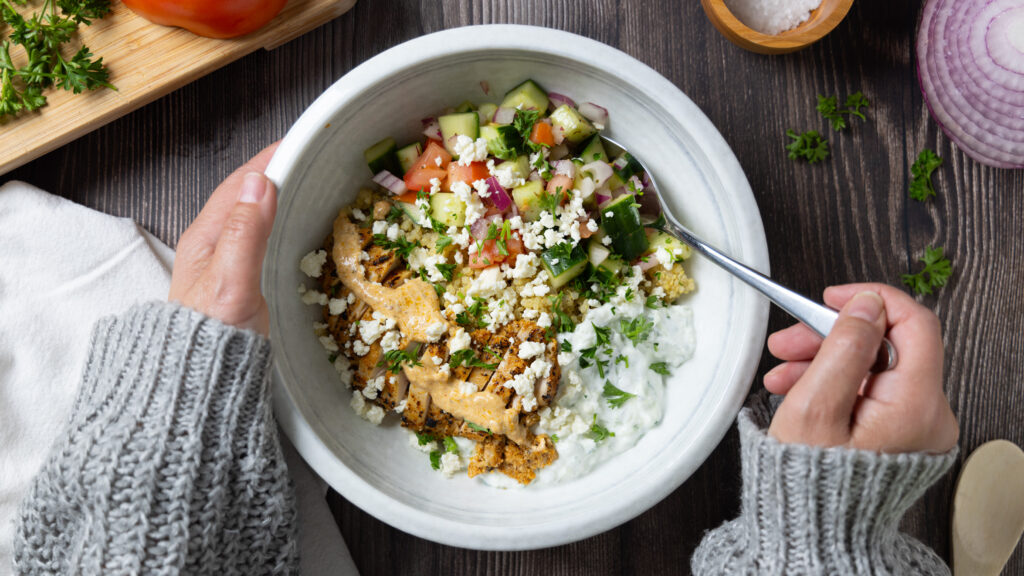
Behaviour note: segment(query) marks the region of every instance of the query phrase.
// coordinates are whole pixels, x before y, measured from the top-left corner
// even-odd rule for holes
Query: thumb
[[[262,264],[276,211],[276,194],[274,184],[260,172],[250,172],[242,179],[237,200],[225,221],[216,245],[211,271],[219,275],[221,284],[229,288],[226,292],[247,301],[246,296],[259,295]]]
[[[796,405],[814,409],[804,413],[816,414],[818,422],[805,424],[831,429],[832,433],[843,432],[848,434],[851,416],[861,386],[875,360],[887,326],[884,301],[878,293],[871,291],[863,291],[851,298],[842,309],[837,320],[808,369],[787,396],[786,401],[793,400]]]

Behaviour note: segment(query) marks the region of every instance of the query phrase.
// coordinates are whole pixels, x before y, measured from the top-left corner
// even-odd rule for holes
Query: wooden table
[[[778,57],[755,56],[732,45],[710,26],[697,1],[535,0],[363,0],[344,17],[274,51],[255,53],[20,169],[10,175],[111,214],[132,217],[172,246],[222,178],[262,147],[280,136],[321,91],[357,64],[391,46],[426,33],[461,25],[511,22],[561,28],[623,49],[669,78],[702,108],[730,143],[752,184],[764,221],[776,279],[812,296],[828,285],[863,280],[899,283],[900,274],[913,270],[926,245],[944,245],[956,269],[950,285],[921,301],[943,318],[946,346],[946,390],[961,427],[961,457],[984,441],[1003,437],[1024,446],[1024,236],[1024,171],[1000,171],[981,166],[958,151],[930,119],[915,80],[912,40],[919,6],[912,2],[857,2],[846,20],[824,41],[800,53]],[[623,526],[583,542],[552,549],[523,553],[484,553],[439,546],[392,529],[332,494],[330,504],[362,574],[675,574],[684,570],[703,533],[738,513],[739,468],[737,436],[734,429],[698,472],[663,502]],[[828,130],[814,108],[817,93],[847,95],[860,89],[873,101],[868,120],[841,134],[828,133],[835,157],[815,167],[788,160],[784,149],[786,128]],[[903,527],[949,559],[949,506],[959,465],[908,512]],[[923,146],[936,150],[946,161],[935,177],[938,199],[925,205],[909,200],[906,192],[910,165]],[[1024,550],[1018,547],[1005,574],[1024,574]],[[790,322],[775,310],[770,326],[774,331]],[[761,373],[774,364],[766,355]]]

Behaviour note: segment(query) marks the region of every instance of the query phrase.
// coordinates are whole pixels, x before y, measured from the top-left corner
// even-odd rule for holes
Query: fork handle
[[[838,313],[834,310],[816,302],[775,282],[768,277],[731,258],[694,235],[687,229],[666,214],[670,231],[701,254],[713,262],[763,294],[780,308],[824,338],[829,334],[838,317]],[[873,374],[894,368],[898,359],[896,350],[890,340],[885,338],[880,348],[875,362],[870,369]]]

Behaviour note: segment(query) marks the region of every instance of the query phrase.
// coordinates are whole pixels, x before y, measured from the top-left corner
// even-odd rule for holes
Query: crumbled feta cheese
[[[385,413],[382,407],[374,405],[369,408],[364,415],[363,414],[364,419],[375,425],[380,425],[385,415]]]
[[[384,352],[395,350],[401,348],[401,333],[397,330],[392,330],[385,333],[381,340],[380,344]]]
[[[487,184],[486,180],[479,179],[473,182],[472,186],[477,193],[480,198],[486,198],[490,197],[491,193],[490,187]]]
[[[546,344],[539,342],[525,341],[520,344],[518,354],[519,358],[527,360],[543,354],[546,348]]]
[[[362,221],[366,220],[366,216],[364,212],[358,208],[352,208],[352,215],[355,220]]]
[[[397,223],[392,223],[388,228],[386,233],[387,239],[393,242],[397,241],[401,234],[401,229]]]
[[[309,277],[318,278],[322,275],[322,269],[327,259],[327,254],[325,250],[316,250],[304,255],[300,261],[300,270]]]
[[[506,284],[500,273],[499,269],[495,267],[491,267],[483,270],[471,283],[470,287],[467,291],[467,295],[485,298],[495,295],[506,288]]]
[[[460,265],[464,263],[464,259],[463,255],[460,251],[456,251],[454,255],[454,259],[456,263]]]
[[[478,391],[476,386],[472,382],[460,381],[458,384],[458,389],[461,394],[466,395],[470,395],[474,394]]]
[[[320,343],[325,350],[329,352],[336,352],[340,350],[333,336],[327,335],[325,336],[321,336],[318,338]]]
[[[339,354],[335,359],[333,366],[337,373],[339,378],[339,381],[345,385],[350,387],[352,384],[353,375],[351,365],[348,359],[344,356]]]
[[[377,398],[384,385],[384,375],[380,375],[367,381],[361,392],[365,398],[372,400]]]
[[[441,456],[440,463],[440,471],[447,477],[451,477],[462,469],[462,465],[461,460],[458,455],[446,452]]]
[[[605,236],[601,238],[601,242],[604,246],[608,246],[611,245],[612,241],[611,237],[606,235],[607,236]]]
[[[451,371],[450,365],[446,363],[442,364],[439,368],[439,373],[446,377],[450,377]]]
[[[599,227],[599,225],[593,219],[589,219],[586,224],[588,230],[593,233],[598,231]]]
[[[430,190],[429,194],[433,195],[441,191],[441,182],[439,178],[431,178],[429,181],[430,186]]]
[[[465,135],[459,134],[457,137],[452,149],[458,158],[458,164],[467,166],[474,162],[482,162],[488,159],[487,142],[484,138],[473,139]]]
[[[353,293],[349,293],[346,299],[349,305],[353,304],[355,301],[355,296]]]
[[[346,300],[342,299],[333,298],[328,301],[329,314],[335,316],[341,315],[347,308],[348,304]]]
[[[455,333],[449,340],[449,352],[452,353],[469,348],[471,343],[471,339],[468,333],[461,327],[457,328]]]
[[[429,342],[437,342],[447,331],[447,323],[439,321],[428,326],[426,330],[426,334]]]
[[[672,266],[674,260],[672,256],[666,248],[662,246],[658,248],[655,252],[654,256],[662,266],[666,269],[670,269]]]
[[[376,235],[383,234],[387,231],[388,227],[388,222],[384,220],[375,220],[372,225],[372,233]]]
[[[395,412],[399,414],[403,413],[407,406],[407,399],[403,399],[403,400],[395,405],[394,410]]]
[[[371,348],[360,340],[356,340],[352,342],[352,348],[354,353],[358,356],[365,356]]]
[[[434,161],[437,167],[440,167],[442,164],[442,160],[441,156],[436,156]]]
[[[538,326],[543,328],[547,328],[552,325],[552,321],[550,315],[546,312],[542,312],[539,317],[537,321]]]
[[[480,199],[465,182],[455,182],[449,185],[452,192],[462,201],[466,208],[464,225],[467,229],[477,220],[485,214],[486,210]],[[465,231],[468,237],[468,232]]]
[[[606,211],[608,212],[605,212],[604,216],[608,218],[612,218],[614,215],[615,214],[611,211]]]
[[[493,160],[488,160],[487,167],[490,175],[496,178],[501,186],[506,189],[513,188],[525,184],[525,179],[516,176],[514,172],[516,169],[514,163],[505,163],[496,167]]]
[[[532,308],[528,308],[523,311],[523,319],[535,319],[539,315],[539,311]]]
[[[305,304],[309,305],[316,304],[323,306],[328,304],[328,296],[317,290],[306,290],[304,291],[300,291],[301,295],[301,301]]]
[[[440,357],[435,355],[432,355],[430,359],[435,366],[439,366],[443,361],[444,360]]]
[[[354,412],[361,417],[364,415],[367,409],[366,402],[362,394],[358,390],[354,390],[350,401],[350,405]]]

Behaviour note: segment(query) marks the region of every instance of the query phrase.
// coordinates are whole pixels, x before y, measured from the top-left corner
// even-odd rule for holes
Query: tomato
[[[286,0],[124,0],[124,4],[137,14],[156,24],[182,27],[198,35],[213,38],[230,38],[244,35],[256,31],[271,21],[286,4]]]
[[[518,254],[526,254],[526,248],[517,231],[513,231],[512,233],[506,241],[508,256],[505,257],[510,265],[514,265]]]
[[[442,145],[433,140],[428,140],[428,145],[420,157],[416,159],[410,169],[424,168],[445,171],[453,158]],[[440,158],[440,163],[437,162],[438,158]],[[441,176],[442,180],[445,177]]]
[[[448,164],[447,173],[446,190],[450,190],[451,185],[455,182],[463,182],[471,186],[476,180],[486,180],[490,175],[485,163],[481,162],[474,162],[467,166],[464,166],[456,162],[452,162]]]
[[[562,195],[559,199],[559,203],[566,199],[572,189],[573,181],[567,176],[563,174],[559,174],[552,177],[545,190],[550,194],[562,193]]]
[[[484,240],[481,250],[469,254],[468,265],[472,268],[480,269],[499,264],[506,258],[500,253],[496,243],[496,239]]]
[[[537,122],[533,127],[530,137],[531,141],[537,144],[544,145],[550,147],[555,145],[554,137],[551,125],[545,122]]]
[[[429,190],[431,187],[431,180],[435,178],[442,180],[446,179],[447,173],[444,169],[433,167],[412,167],[405,175],[403,179],[408,190],[415,192],[425,189]]]
[[[415,204],[417,199],[418,191],[410,190],[396,197],[397,200],[404,203]]]

